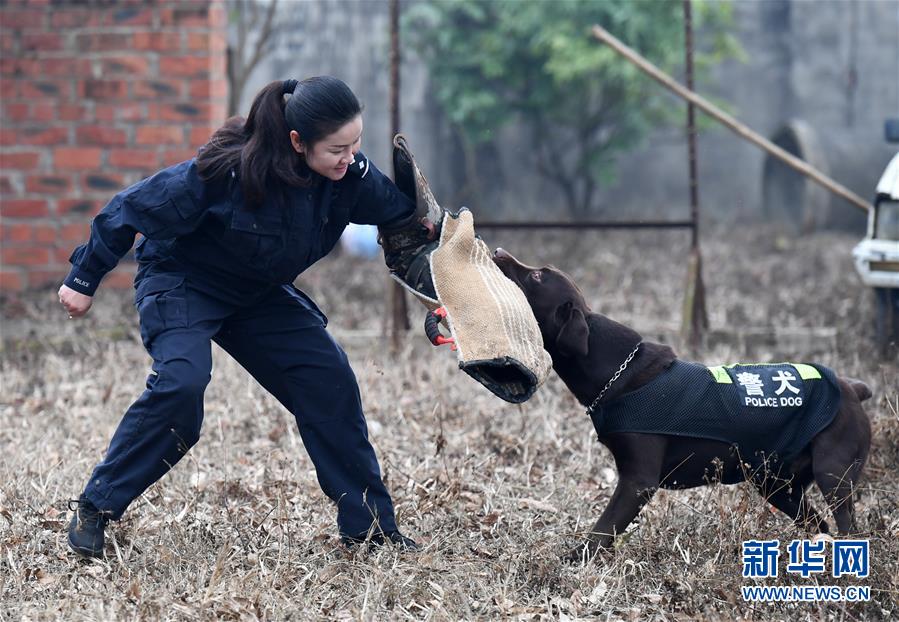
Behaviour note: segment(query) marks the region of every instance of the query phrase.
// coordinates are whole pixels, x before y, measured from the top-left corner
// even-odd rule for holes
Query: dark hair
[[[302,81],[292,80],[276,81],[269,84],[256,95],[247,118],[233,117],[214,133],[207,144],[201,148],[197,157],[198,173],[205,182],[226,179],[234,170],[239,176],[245,200],[248,206],[258,206],[264,200],[266,189],[279,182],[293,186],[309,186],[312,180],[311,172],[291,144],[289,132],[296,129],[307,149],[326,136],[334,132],[361,113],[362,108],[357,98],[343,81],[329,76],[310,77]],[[285,104],[284,95],[290,95]]]
[[[309,148],[326,136],[333,133],[361,113],[362,107],[355,95],[343,81],[330,76],[310,77],[297,83],[286,103],[285,116],[290,129],[297,131],[301,139]]]

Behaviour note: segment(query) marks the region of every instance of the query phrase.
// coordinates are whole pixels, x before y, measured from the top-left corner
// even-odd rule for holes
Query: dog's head
[[[588,341],[589,331],[586,318],[590,312],[583,295],[568,275],[552,266],[534,267],[523,264],[505,250],[499,248],[494,252],[493,260],[506,277],[512,281],[524,292],[541,330],[544,346],[551,355],[558,353],[568,357],[586,356],[588,351]]]

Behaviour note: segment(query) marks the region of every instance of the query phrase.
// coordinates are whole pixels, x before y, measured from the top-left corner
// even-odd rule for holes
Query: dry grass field
[[[829,233],[793,239],[766,227],[724,227],[702,234],[708,309],[715,337],[693,352],[678,341],[688,235],[681,232],[483,233],[490,246],[502,245],[528,263],[552,263],[572,274],[595,309],[638,329],[649,339],[670,342],[682,356],[710,364],[744,361],[815,361],[867,382],[875,395],[866,405],[874,430],[872,453],[856,503],[859,524],[871,543],[871,575],[866,579],[786,575],[783,545],[780,577],[760,584],[868,585],[870,603],[745,603],[740,596],[743,540],[806,538],[746,485],[659,493],[611,553],[588,566],[564,564],[559,558],[596,519],[612,493],[616,477],[610,454],[597,442],[589,420],[555,375],[523,406],[503,403],[456,368],[454,353],[428,345],[420,328],[424,309],[410,300],[413,328],[395,357],[377,333],[384,329],[387,274],[381,263],[331,256],[302,276],[300,284],[330,316],[330,327],[349,354],[359,380],[371,433],[403,530],[424,546],[417,555],[385,550],[346,552],[336,538],[333,509],[320,491],[291,416],[220,349],[215,351],[213,379],[208,389],[203,439],[173,471],[134,502],[122,521],[111,526],[105,561],[82,562],[66,548],[67,500],[78,495],[124,411],[141,390],[151,361],[141,346],[130,293],[101,289],[89,317],[69,323],[50,290],[4,300],[0,406],[0,620],[405,620],[620,620],[885,620],[899,617],[899,366],[873,354],[873,295],[858,282],[849,254],[857,236]],[[778,330],[778,339],[766,338],[759,329]]]

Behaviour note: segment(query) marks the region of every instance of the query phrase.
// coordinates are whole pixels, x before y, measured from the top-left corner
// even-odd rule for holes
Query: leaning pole
[[[871,204],[849,189],[835,181],[804,161],[787,152],[712,104],[691,90],[686,88],[620,41],[599,25],[593,25],[592,32],[594,37],[607,45],[671,91],[691,103],[717,121],[721,123],[743,138],[753,143],[833,193],[846,200],[853,205],[866,211],[871,209]]]

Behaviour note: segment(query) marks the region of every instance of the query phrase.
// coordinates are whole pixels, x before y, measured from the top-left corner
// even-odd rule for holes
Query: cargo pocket
[[[141,337],[145,347],[149,350],[155,338],[163,331],[176,328],[186,328],[188,324],[188,314],[186,294],[183,277],[174,275],[156,275],[146,277],[138,283],[135,296],[135,303],[139,314]]]

